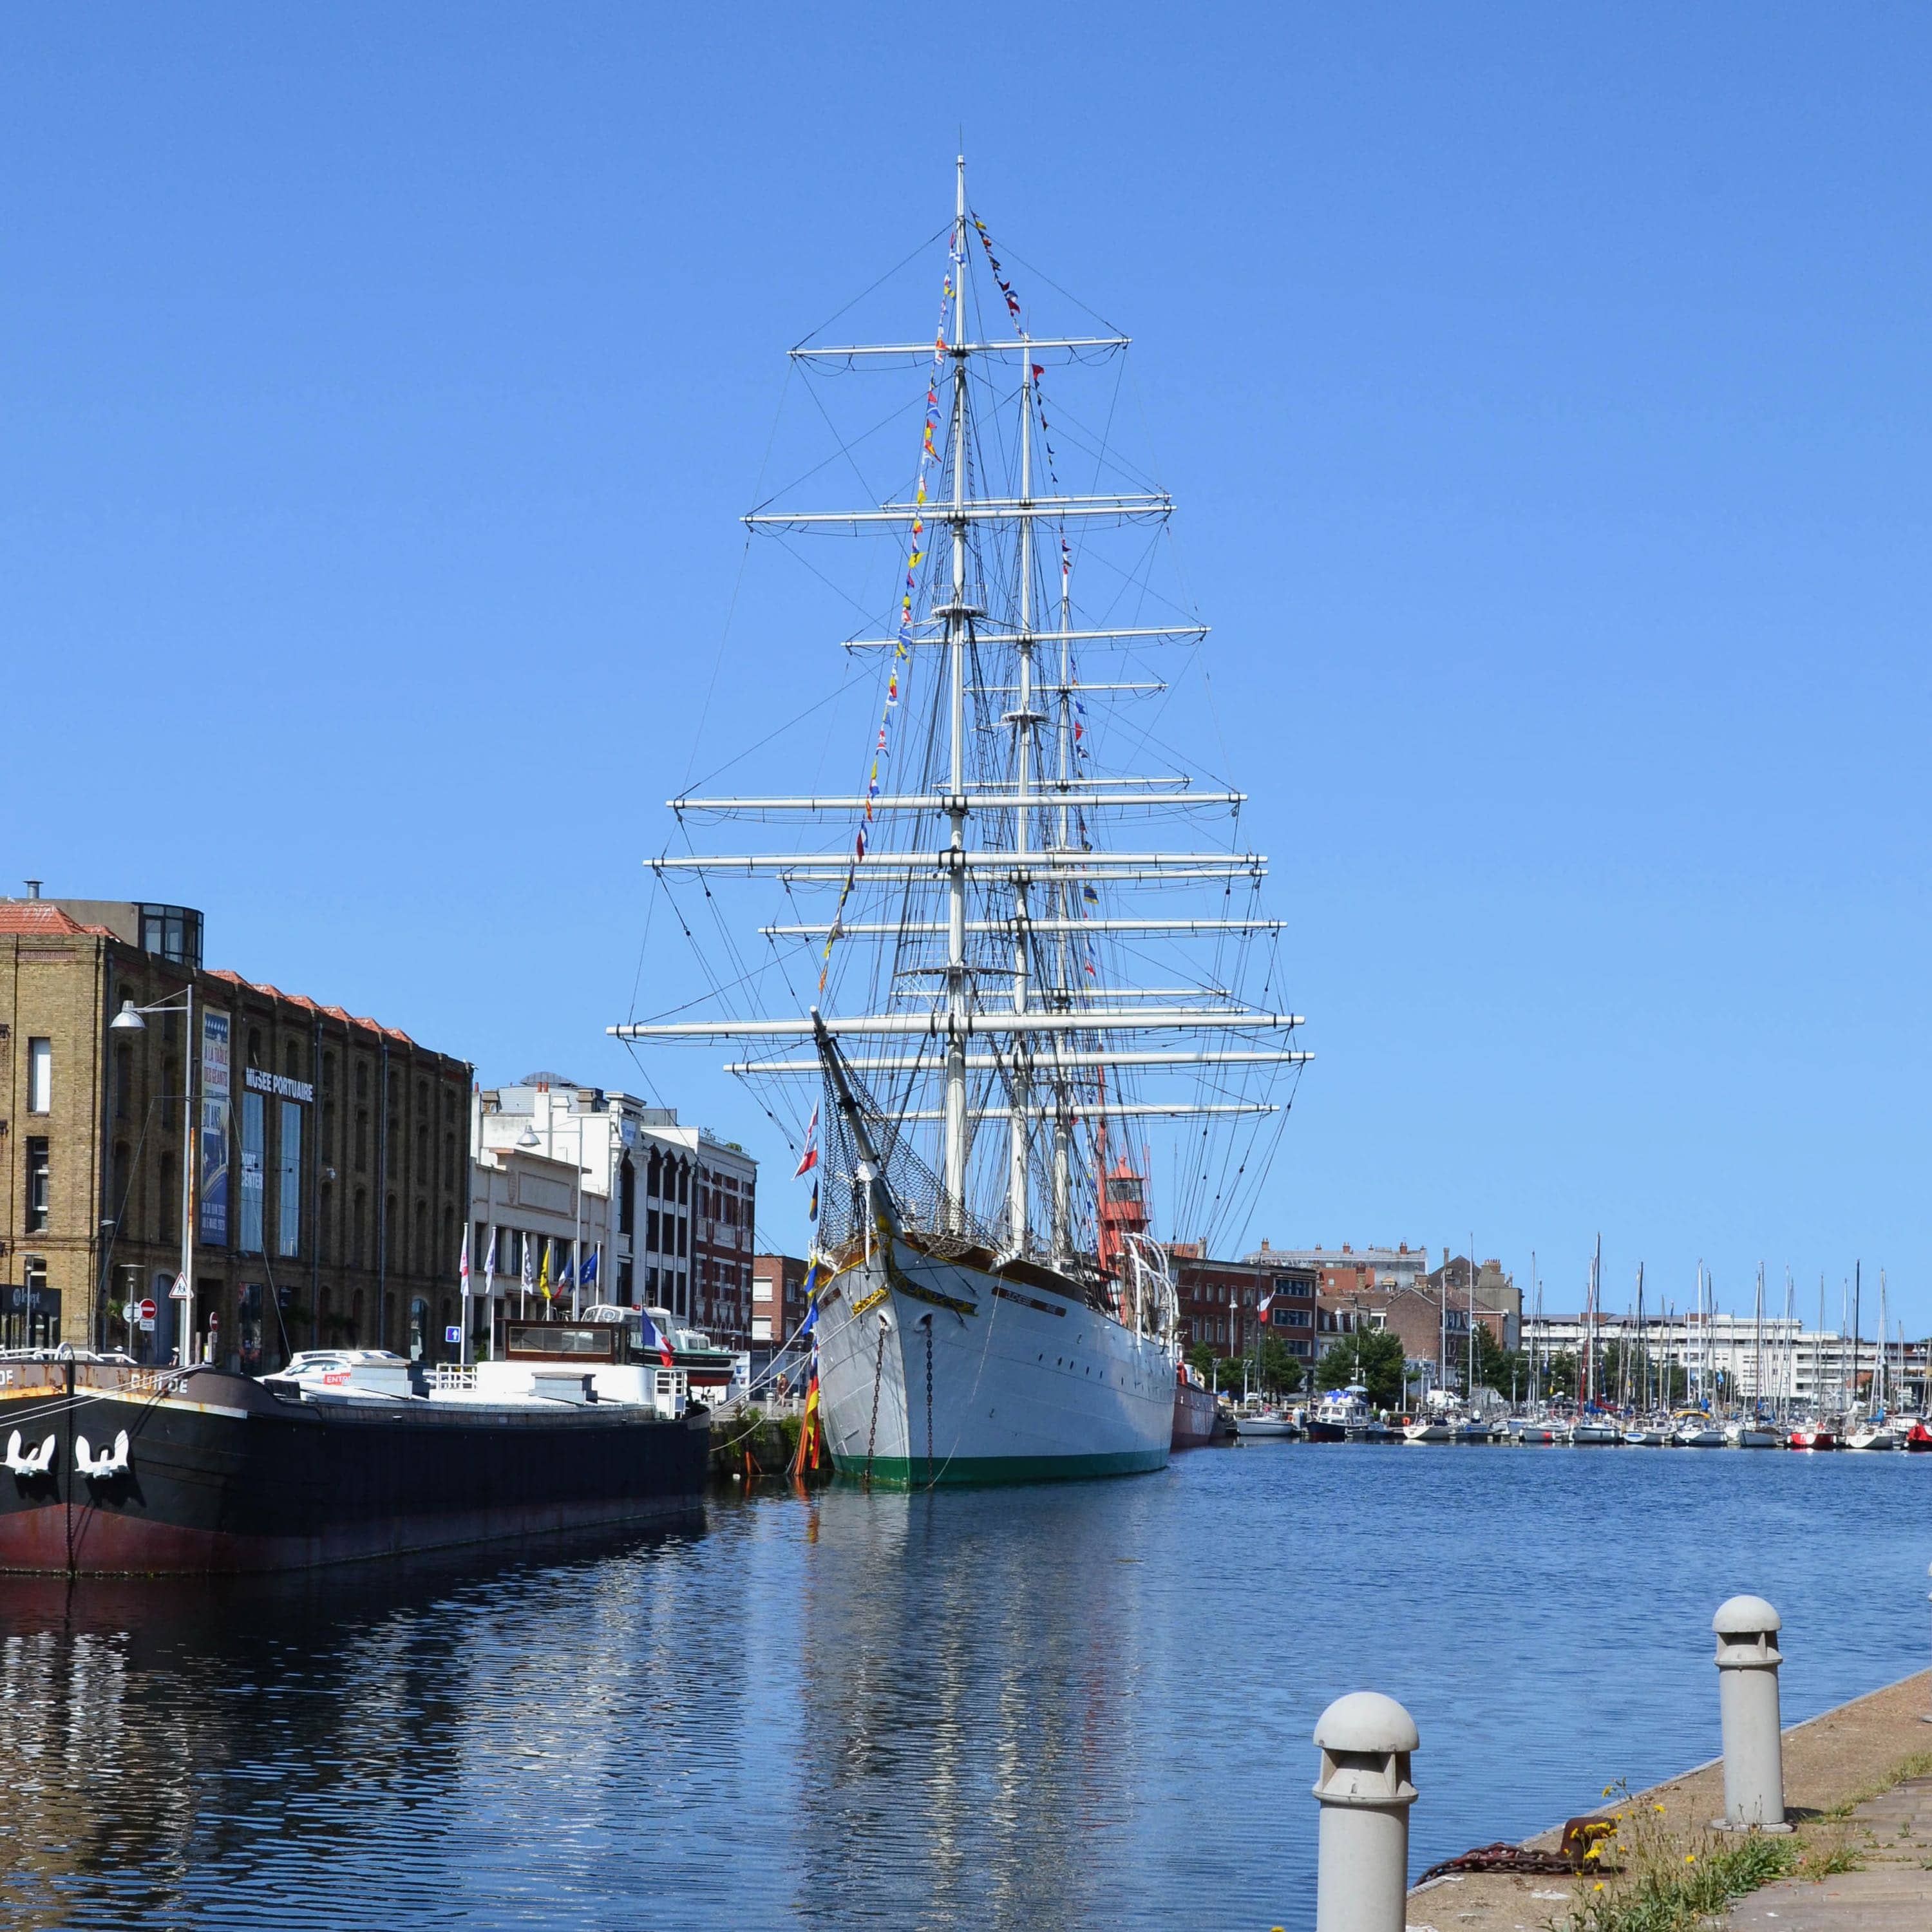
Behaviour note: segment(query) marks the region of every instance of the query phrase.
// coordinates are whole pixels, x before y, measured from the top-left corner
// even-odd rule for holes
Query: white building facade
[[[538,1072],[515,1084],[477,1091],[473,1098],[471,1139],[471,1331],[481,1343],[500,1340],[504,1312],[572,1312],[600,1303],[661,1307],[728,1347],[743,1348],[749,1341],[758,1164],[741,1147],[632,1096]],[[548,1281],[552,1298],[545,1304],[538,1285]],[[485,1273],[494,1240],[496,1271]]]
[[[1596,1346],[1623,1342],[1686,1371],[1692,1397],[1706,1393],[1748,1402],[1759,1398],[1801,1411],[1843,1412],[1883,1392],[1894,1408],[1922,1390],[1926,1378],[1926,1344],[1894,1338],[1882,1352],[1874,1338],[1862,1337],[1855,1353],[1850,1336],[1837,1331],[1807,1329],[1799,1321],[1719,1312],[1705,1318],[1682,1316],[1647,1318],[1641,1328],[1627,1316],[1600,1316],[1593,1329]],[[1561,1353],[1580,1357],[1586,1333],[1583,1315],[1526,1316],[1524,1338],[1540,1363]]]

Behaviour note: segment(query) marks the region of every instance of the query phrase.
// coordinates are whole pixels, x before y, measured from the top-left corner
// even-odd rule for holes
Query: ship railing
[[[477,1370],[474,1365],[438,1364],[431,1366],[430,1371],[430,1387],[436,1390],[474,1390],[477,1385]]]

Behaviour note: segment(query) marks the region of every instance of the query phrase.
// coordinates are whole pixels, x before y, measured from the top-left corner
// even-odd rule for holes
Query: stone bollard
[[[1410,1780],[1410,1756],[1420,1742],[1414,1722],[1401,1704],[1378,1693],[1358,1692],[1340,1698],[1322,1713],[1312,1737],[1322,1753],[1320,1776],[1313,1790],[1320,1806],[1316,1932],[1405,1932],[1408,1883],[1408,1810],[1418,1795]]]
[[[1774,1640],[1782,1621],[1773,1606],[1761,1598],[1742,1594],[1720,1606],[1711,1626],[1717,1635],[1726,1815],[1714,1822],[1713,1829],[1786,1833],[1793,1828],[1784,1821],[1778,1671],[1782,1659]]]

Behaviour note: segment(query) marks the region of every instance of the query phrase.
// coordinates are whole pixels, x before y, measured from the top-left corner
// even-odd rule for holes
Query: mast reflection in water
[[[1713,1754],[1718,1736],[1707,1622],[1724,1596],[1756,1589],[1784,1612],[1787,1717],[1801,1718],[1918,1667],[1927,1634],[1922,1591],[1932,1532],[1870,1528],[1927,1521],[1918,1460],[1270,1446],[1183,1458],[1166,1472],[1125,1481],[932,1496],[833,1492],[718,1504],[690,1532],[474,1560],[214,1586],[0,1579],[0,1830],[7,1856],[0,1916],[30,1927],[1305,1927],[1312,1922],[1313,1719],[1332,1696],[1366,1685],[1400,1696],[1419,1720],[1416,1866],[1475,1842],[1527,1832],[1591,1804],[1614,1778],[1640,1784]]]

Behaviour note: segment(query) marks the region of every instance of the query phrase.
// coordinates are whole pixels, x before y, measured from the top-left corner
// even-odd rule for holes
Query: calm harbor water
[[[1263,1444],[1182,1457],[1166,1474],[1115,1482],[911,1498],[850,1490],[717,1502],[688,1534],[238,1587],[58,1585],[0,1577],[0,1919],[32,1927],[614,1927],[1306,1928],[1312,1921],[1314,1718],[1333,1696],[1366,1686],[1400,1696],[1420,1724],[1414,1864],[1587,1809],[1612,1780],[1654,1780],[1717,1750],[1709,1614],[1726,1594],[1757,1590],[1784,1611],[1788,1720],[1890,1682],[1932,1659],[1932,1457]]]

